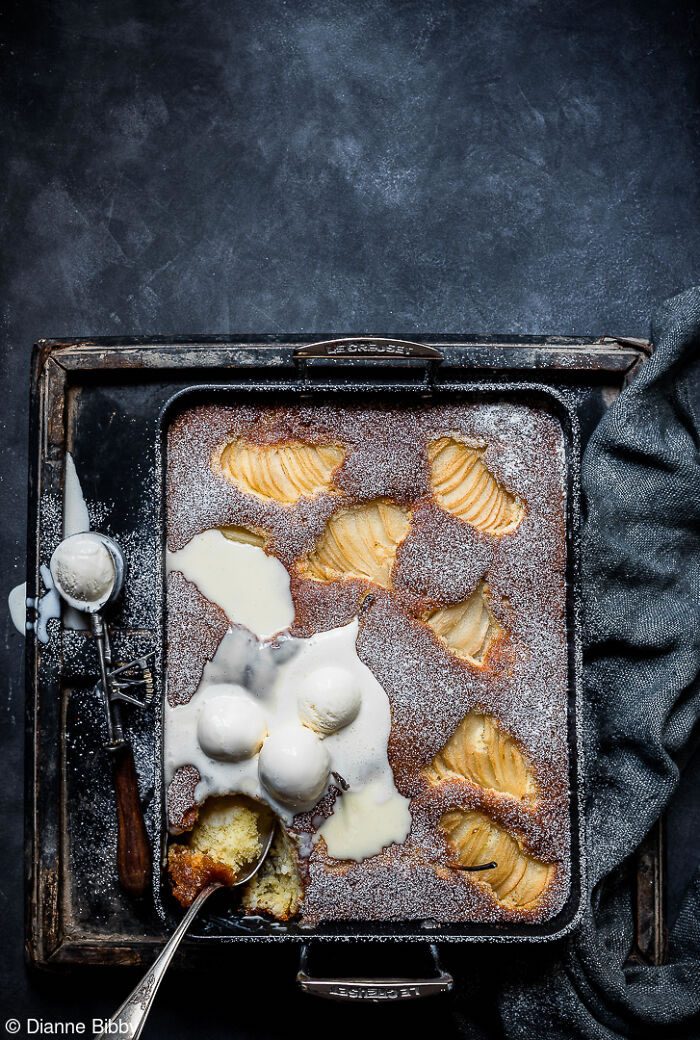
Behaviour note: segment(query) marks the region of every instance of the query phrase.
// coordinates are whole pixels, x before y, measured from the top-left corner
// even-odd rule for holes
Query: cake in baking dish
[[[242,888],[241,910],[304,923],[350,919],[449,922],[543,922],[563,908],[570,886],[567,729],[567,652],[565,606],[565,447],[562,426],[548,411],[503,400],[412,408],[306,405],[202,405],[182,411],[170,425],[167,452],[167,693],[164,724],[170,876],[174,894],[185,906],[212,876],[231,884],[257,854],[261,818],[273,811],[279,819],[275,842],[260,872]]]

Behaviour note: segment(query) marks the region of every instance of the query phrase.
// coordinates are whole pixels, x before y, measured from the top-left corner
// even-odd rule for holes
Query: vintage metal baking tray
[[[578,637],[578,480],[580,447],[609,403],[644,358],[647,346],[639,341],[576,339],[421,337],[417,344],[393,337],[293,338],[208,338],[204,340],[117,340],[42,341],[35,349],[32,382],[28,597],[42,595],[40,570],[60,538],[65,452],[71,452],[95,525],[115,537],[125,550],[129,572],[125,595],[111,619],[116,657],[154,651],[157,689],[163,691],[163,438],[173,411],[200,396],[254,394],[265,399],[369,395],[403,401],[516,397],[553,411],[563,426],[567,445],[567,626],[569,645],[569,725],[572,879],[568,901],[557,917],[541,925],[443,925],[427,929],[418,922],[348,922],[308,929],[255,919],[245,921],[229,911],[225,895],[187,939],[185,957],[201,959],[224,943],[275,941],[307,942],[370,939],[431,943],[447,941],[545,941],[565,935],[577,922],[583,891],[584,852],[581,837],[580,651]],[[91,690],[95,672],[94,648],[85,632],[64,631],[56,620],[49,622],[49,643],[27,640],[27,952],[34,964],[148,962],[178,918],[163,883],[162,858],[165,846],[159,697],[149,708],[128,715],[148,830],[155,850],[153,888],[147,899],[133,900],[119,889],[114,868],[116,835],[109,772],[101,745],[101,710]]]

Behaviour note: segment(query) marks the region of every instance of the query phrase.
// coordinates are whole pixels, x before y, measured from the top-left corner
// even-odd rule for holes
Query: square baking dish
[[[553,416],[561,428],[565,447],[566,621],[568,703],[566,724],[569,773],[569,857],[571,876],[567,898],[562,909],[545,922],[471,922],[445,923],[432,920],[428,901],[422,918],[402,921],[350,920],[320,923],[312,928],[294,921],[282,922],[236,914],[234,899],[217,898],[219,912],[205,911],[189,931],[190,938],[206,942],[215,941],[339,939],[345,941],[370,938],[422,942],[475,939],[532,939],[563,935],[574,922],[580,899],[582,865],[578,837],[578,772],[580,755],[577,736],[579,691],[578,687],[577,564],[579,434],[575,415],[562,395],[539,384],[485,383],[434,387],[427,395],[424,388],[413,394],[402,384],[367,379],[360,390],[340,384],[297,388],[262,387],[252,381],[244,387],[194,386],[174,397],[164,409],[161,426],[163,469],[162,503],[165,508],[167,490],[165,484],[167,431],[174,418],[196,406],[259,407],[263,409],[298,404],[302,398],[307,406],[331,404],[342,407],[357,405],[361,393],[363,407],[375,406],[411,410],[424,404],[462,406],[477,404],[516,403]],[[168,882],[163,869],[160,889],[154,877],[157,910],[171,929],[175,924]],[[162,863],[166,856],[166,834],[163,830]],[[163,514],[163,547],[166,543],[165,518]],[[163,646],[167,643],[164,627]]]

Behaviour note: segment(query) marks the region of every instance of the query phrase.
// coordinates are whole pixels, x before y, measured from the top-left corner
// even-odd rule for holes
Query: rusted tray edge
[[[96,371],[115,368],[179,369],[189,367],[213,368],[243,365],[262,349],[266,352],[266,365],[294,365],[294,348],[328,342],[329,337],[320,334],[313,336],[261,336],[161,337],[154,339],[104,339],[42,340],[36,346],[41,358],[51,358],[68,371]],[[528,369],[539,368],[569,370],[627,372],[651,351],[648,341],[624,337],[578,337],[442,336],[426,335],[412,338],[414,342],[442,349],[447,363],[463,367]],[[341,336],[348,342],[371,339],[401,341],[405,336]],[[397,362],[411,363],[407,359],[396,358]]]

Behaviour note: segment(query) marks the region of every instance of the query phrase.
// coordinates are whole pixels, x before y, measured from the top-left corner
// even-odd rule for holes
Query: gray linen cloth
[[[700,423],[697,388],[700,371],[700,286],[671,299],[660,308],[652,324],[653,356],[602,419],[587,446],[582,465],[584,508],[582,555],[584,610],[584,674],[586,769],[585,815],[588,858],[588,899],[583,921],[571,938],[549,947],[489,948],[453,967],[458,977],[467,971],[456,1000],[458,1032],[469,1037],[547,1038],[700,1037],[700,866],[695,874],[670,937],[668,963],[657,968],[625,964],[633,939],[634,851],[667,805],[680,777],[675,759],[689,740],[700,713]]]

